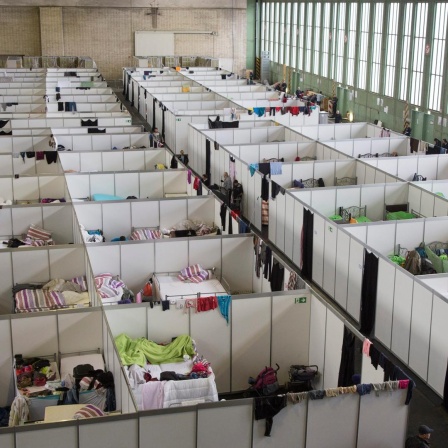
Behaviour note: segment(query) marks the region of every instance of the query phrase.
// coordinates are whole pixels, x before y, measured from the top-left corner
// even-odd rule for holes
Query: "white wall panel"
[[[290,404],[278,414],[275,416],[272,430],[271,437],[264,436],[265,430],[265,420],[254,421],[253,426],[253,448],[260,448],[289,447],[301,448],[305,448],[306,421],[307,413],[307,402],[293,405]]]
[[[427,376],[429,353],[429,344],[431,328],[432,302],[432,293],[414,280],[414,285],[412,307],[411,330],[409,354],[409,366],[419,374],[422,378],[426,380]]]
[[[323,388],[332,388],[338,386],[338,380],[341,357],[342,345],[343,339],[344,325],[341,319],[328,309],[327,312],[325,342],[325,366],[323,372]]]
[[[349,256],[350,254],[350,236],[342,231],[337,231],[337,261],[335,265],[335,289],[334,296],[336,301],[346,310],[347,305],[347,296]]]
[[[367,226],[367,245],[382,254],[387,256],[394,253],[395,243],[395,229],[396,231],[395,223],[389,223],[391,224],[371,225]]]
[[[147,244],[139,244],[121,245],[121,278],[126,283],[127,287],[136,293],[141,290],[146,282],[155,270],[154,261],[154,243],[149,243]]]
[[[358,394],[348,394],[329,399],[308,401],[308,414],[306,440],[306,448],[320,448],[324,447],[335,446],[335,434],[337,434],[337,441],[336,446],[340,447],[353,448],[357,447],[357,430],[359,399]],[[344,432],[339,429],[344,427]]]
[[[47,316],[35,316],[27,318],[25,317],[11,320],[13,354],[21,353],[24,357],[31,356],[39,356],[52,355],[58,352],[58,343],[56,314]],[[39,333],[39,338],[34,337]]]
[[[309,363],[311,365],[317,365],[321,371],[326,367],[325,366],[326,321],[327,311],[326,306],[311,294],[311,306],[310,329]],[[321,374],[314,382],[314,386],[317,390],[323,387],[323,377]]]
[[[396,269],[387,261],[379,257],[378,272],[377,295],[377,300],[375,322],[375,337],[387,347],[390,348],[391,344],[392,324],[394,302],[395,282],[395,275]]]
[[[159,201],[146,201],[144,202],[131,202],[131,221],[133,227],[155,227],[159,226]]]
[[[45,430],[38,430],[38,429],[30,431],[19,431],[16,435],[16,448],[24,448],[35,445],[36,446],[44,446],[50,448],[57,448],[61,446],[61,440],[64,440],[64,445],[68,448],[78,448],[77,441],[77,430],[76,426],[68,426],[70,427],[54,428],[45,428]]]
[[[392,335],[392,341],[391,348],[394,353],[405,362],[407,363],[409,355],[409,344],[410,328],[412,304],[413,290],[413,278],[397,269],[395,280],[395,286]]]
[[[197,420],[197,448],[208,448],[212,446],[215,448],[227,448],[231,446],[242,448],[251,448],[252,444],[252,404],[243,404],[238,406],[198,409]],[[216,422],[226,422],[226,425],[216,425]],[[213,427],[213,431],[209,430]]]
[[[271,297],[261,297],[248,300],[232,300],[232,314],[231,318],[232,326],[232,375],[231,379],[232,391],[244,390],[248,387],[247,380],[250,376],[255,377],[262,368],[270,364],[270,345],[271,333],[270,329],[271,321]],[[246,324],[251,321],[257,322],[256,326]]]
[[[326,221],[321,217],[314,213],[314,223],[313,246],[313,250],[312,271],[313,281],[322,287],[323,283],[324,265],[325,232],[325,227]]]
[[[114,338],[123,333],[127,334],[129,337],[134,338],[147,337],[147,320],[146,322],[147,312],[146,307],[136,306],[128,308],[109,306],[104,308],[108,324]]]
[[[323,283],[322,288],[327,292],[334,298],[335,292],[336,270],[337,260],[336,262],[337,248],[337,225],[329,223],[325,221],[324,223],[325,229],[325,239],[324,256],[323,279]]]
[[[357,321],[359,320],[361,293],[364,258],[364,249],[362,245],[351,238],[350,245],[349,272],[347,304],[347,310]]]
[[[399,447],[404,446],[408,419],[409,406],[404,405],[407,390],[399,390],[392,393],[383,393],[378,396],[375,394],[365,395],[360,398],[358,433],[358,446],[365,448],[375,448],[385,444],[384,435],[387,434],[387,446],[394,447]],[[377,430],[381,427],[381,431]]]
[[[441,396],[443,396],[444,384],[446,372],[448,355],[448,348],[446,342],[448,339],[448,328],[447,324],[448,318],[448,307],[446,301],[434,295],[433,303],[430,345],[430,353],[428,369],[428,382],[436,391]]]
[[[125,446],[129,448],[138,448],[138,423],[137,419],[133,419],[129,420],[123,420],[118,423],[114,421],[96,422],[93,424],[81,424],[79,427],[79,448],[98,448],[98,440],[101,440],[102,444],[106,445],[110,448],[121,448]]]
[[[141,441],[150,441],[154,446],[163,447],[170,447],[181,446],[184,448],[196,448],[196,410],[190,410],[190,411],[166,414],[155,414],[148,416],[140,416],[139,433]],[[169,431],[159,430],[162,428],[169,428]]]
[[[276,362],[281,366],[289,366],[293,359],[295,364],[308,364],[309,339],[309,333],[311,306],[310,295],[303,291],[291,296],[273,296],[272,317],[272,347],[271,362],[274,366]],[[280,384],[284,384],[289,380],[287,368],[281,368],[278,373],[278,377]],[[300,297],[306,297],[306,303],[296,302],[295,299]]]

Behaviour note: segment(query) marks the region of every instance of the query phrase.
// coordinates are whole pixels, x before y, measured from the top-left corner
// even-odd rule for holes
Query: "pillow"
[[[29,238],[39,240],[43,240],[45,241],[51,239],[51,237],[52,233],[32,224],[32,226],[31,224],[27,233],[27,238]]]
[[[89,404],[84,407],[75,413],[73,417],[75,419],[82,419],[96,417],[100,417],[106,415],[101,409],[94,405],[90,404]]]
[[[430,260],[434,269],[437,273],[443,273],[443,265],[442,261],[429,247],[425,245],[425,250],[429,260]]]
[[[86,278],[85,276],[80,276],[73,278],[69,281],[80,286],[81,290],[81,291],[86,292],[88,289],[87,285]]]
[[[181,269],[179,277],[178,275],[179,280],[184,281],[190,281],[194,283],[199,283],[209,278],[209,273],[202,268],[199,264],[196,264],[183,269]]]

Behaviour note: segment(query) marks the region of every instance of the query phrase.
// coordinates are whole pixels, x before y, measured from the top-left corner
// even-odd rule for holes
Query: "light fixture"
[[[347,114],[347,118],[349,122],[353,122],[354,116],[353,117],[353,112],[348,112]]]

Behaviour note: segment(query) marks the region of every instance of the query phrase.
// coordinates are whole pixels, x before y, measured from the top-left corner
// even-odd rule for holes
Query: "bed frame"
[[[355,206],[352,206],[348,207],[339,207],[339,214],[342,218],[342,223],[349,223],[350,219],[352,218],[356,219],[358,217],[362,216],[366,216],[366,210],[367,206],[361,207]]]
[[[336,176],[335,181],[335,185],[338,186],[342,186],[357,185],[357,177],[347,177],[337,178]]]
[[[302,180],[302,179],[300,180],[302,184],[303,184],[305,188],[315,188],[319,187],[318,183],[318,179],[313,178],[309,178],[309,179]]]
[[[313,161],[317,160],[317,157],[315,156],[305,156],[303,157],[302,157],[300,161]]]
[[[52,312],[65,310],[79,308],[78,304],[74,304],[72,305],[66,305],[63,307],[55,309],[36,309],[35,313],[42,312]],[[28,312],[26,311],[20,312],[16,312],[16,307],[15,294],[12,289],[12,310],[11,314],[25,314]],[[50,279],[49,281],[45,282],[32,282],[33,285],[44,285],[50,281],[52,280]],[[92,303],[90,300],[89,304],[86,304],[81,307],[83,308],[88,308],[92,307]],[[19,285],[21,283],[16,283],[15,286]],[[35,308],[29,308],[29,310],[33,310]],[[84,291],[89,293],[88,289],[87,291]]]
[[[376,155],[371,153],[368,153],[364,154],[360,154],[359,153],[358,158],[373,158],[378,156]]]
[[[386,222],[387,218],[387,213],[392,213],[400,211],[409,212],[409,203],[405,203],[401,204],[385,204],[385,210],[384,219]],[[411,209],[411,213],[416,216],[414,217],[417,218],[426,218],[426,216],[425,216],[413,209]]]
[[[165,295],[165,298],[161,297],[160,292],[160,285],[157,275],[165,275],[169,276],[178,275],[179,271],[174,272],[164,272],[154,273],[152,276],[154,288],[156,292],[156,298],[155,303],[159,304],[160,300],[165,300],[178,298],[181,299],[185,296],[191,296],[191,294],[187,294],[183,295],[182,294],[174,295]],[[212,294],[230,294],[230,287],[228,283],[221,275],[217,275],[216,272],[217,271],[215,267],[208,269],[204,269],[207,270],[212,271],[212,272],[224,287],[224,291],[220,291]],[[201,297],[201,292],[197,292],[197,298]]]

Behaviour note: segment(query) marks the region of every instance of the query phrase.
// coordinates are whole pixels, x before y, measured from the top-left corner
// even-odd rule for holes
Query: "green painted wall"
[[[257,26],[256,15],[256,7],[257,5],[256,0],[247,0],[247,39],[246,62],[246,68],[254,70],[255,69],[256,47]]]

